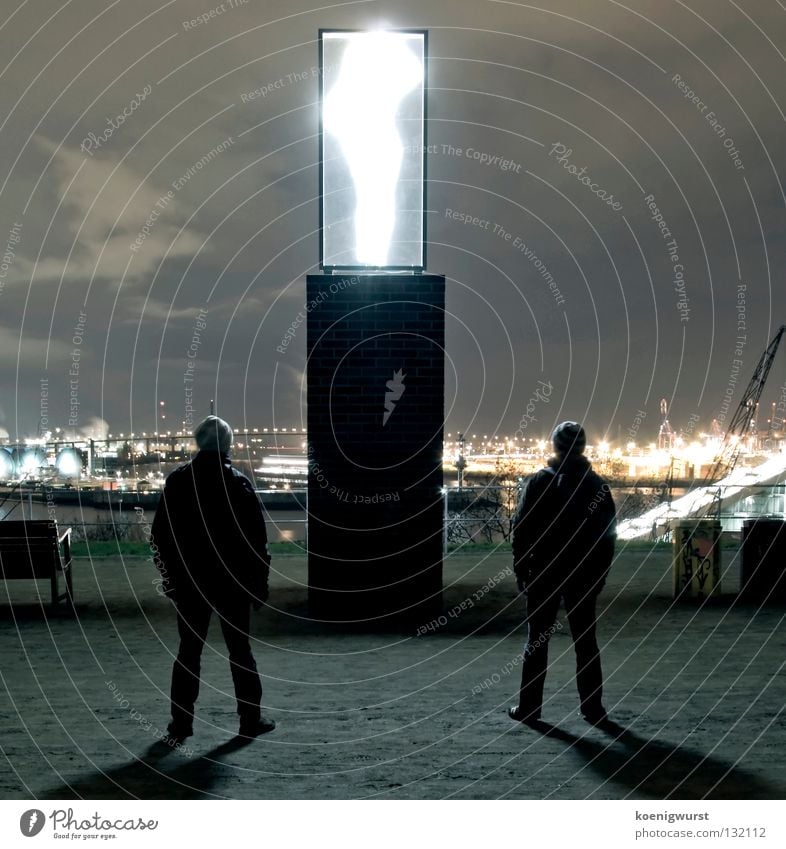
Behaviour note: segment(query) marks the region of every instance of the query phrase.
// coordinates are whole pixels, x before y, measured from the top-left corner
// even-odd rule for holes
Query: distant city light
[[[80,476],[82,466],[82,460],[78,453],[73,449],[66,448],[58,453],[55,464],[61,476],[71,478]]]
[[[19,471],[22,475],[29,476],[38,471],[40,467],[46,465],[46,458],[44,453],[39,449],[28,449],[22,456],[21,466]]]

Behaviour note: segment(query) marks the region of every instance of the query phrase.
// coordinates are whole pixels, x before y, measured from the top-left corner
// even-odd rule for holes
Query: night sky
[[[443,0],[337,3],[320,7],[298,0],[63,1],[5,4],[0,31],[0,191],[0,435],[31,436],[40,425],[97,433],[102,419],[111,432],[178,429],[186,418],[185,374],[192,359],[192,399],[198,419],[215,397],[217,412],[238,427],[304,427],[305,326],[294,328],[284,354],[276,349],[304,306],[306,274],[318,270],[317,32],[319,28],[426,27],[429,31],[428,271],[447,275],[446,430],[511,435],[535,396],[525,435],[539,437],[564,418],[584,420],[592,438],[629,439],[644,411],[637,439],[654,439],[661,397],[670,400],[673,425],[705,429],[713,417],[730,417],[761,352],[786,315],[784,226],[786,157],[786,4],[756,0],[558,1],[545,4]],[[786,350],[777,362],[762,402],[779,402],[786,374]]]

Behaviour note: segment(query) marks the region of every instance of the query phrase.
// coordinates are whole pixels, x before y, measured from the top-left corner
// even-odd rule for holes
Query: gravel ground
[[[243,746],[238,742],[230,675],[217,622],[213,622],[203,664],[203,683],[194,735],[176,752],[158,739],[168,720],[168,683],[176,636],[174,610],[155,591],[153,566],[143,558],[79,560],[75,567],[78,618],[45,614],[32,582],[12,582],[0,592],[0,723],[4,757],[0,763],[0,795],[5,798],[560,798],[784,798],[786,794],[786,681],[784,677],[784,608],[734,604],[739,566],[735,550],[724,550],[724,597],[709,605],[671,603],[669,552],[626,551],[619,554],[601,603],[600,637],[606,682],[606,704],[618,726],[604,731],[586,726],[577,715],[572,647],[563,613],[552,643],[542,730],[513,724],[504,713],[517,691],[523,627],[507,554],[455,553],[445,562],[445,623],[418,637],[413,631],[348,634],[307,620],[304,557],[289,556],[275,560],[270,608],[253,615],[255,652],[264,683],[266,712],[279,723],[275,732]],[[38,584],[44,601],[49,586]]]

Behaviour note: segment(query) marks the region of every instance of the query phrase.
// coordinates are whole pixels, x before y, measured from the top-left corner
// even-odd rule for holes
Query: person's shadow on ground
[[[661,799],[759,799],[786,798],[786,787],[758,777],[743,769],[710,755],[655,739],[647,739],[612,721],[598,726],[610,739],[605,741],[587,735],[579,737],[549,723],[539,722],[534,728],[550,738],[560,740],[586,760],[586,768],[596,772],[606,782],[623,787],[633,796],[644,796]],[[605,795],[601,786],[597,795]]]
[[[211,793],[211,789],[220,778],[225,779],[233,767],[221,759],[226,756],[252,743],[249,739],[235,737],[198,757],[192,757],[172,768],[172,759],[182,760],[186,756],[175,753],[167,743],[159,741],[151,745],[141,756],[126,764],[106,771],[98,770],[73,782],[66,782],[39,793],[38,797],[44,799],[168,799],[225,798],[224,793]]]

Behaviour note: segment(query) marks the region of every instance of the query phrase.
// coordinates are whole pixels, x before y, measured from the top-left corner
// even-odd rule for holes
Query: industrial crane
[[[760,358],[752,377],[742,396],[724,436],[716,459],[704,478],[703,486],[710,487],[733,472],[740,454],[744,437],[749,431],[776,354],[786,329],[786,325],[781,325],[779,329]],[[720,491],[706,513],[719,518],[721,505]]]
[[[722,500],[720,491],[723,487],[725,500],[741,496],[749,486],[782,481],[786,472],[786,455],[777,454],[750,471],[749,475],[736,479],[733,474],[745,437],[750,431],[750,426],[778,349],[786,330],[786,325],[782,325],[762,355],[725,434],[721,434],[720,424],[713,419],[712,431],[721,437],[721,445],[716,458],[700,486],[672,501],[668,499],[639,516],[622,521],[617,528],[619,538],[626,540],[660,535],[670,530],[674,522],[687,517],[702,517],[719,518]],[[668,493],[668,480],[665,488]]]

